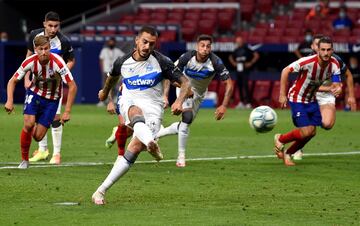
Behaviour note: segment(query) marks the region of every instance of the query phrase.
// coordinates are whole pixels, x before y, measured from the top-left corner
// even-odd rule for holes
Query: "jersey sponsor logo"
[[[205,70],[199,70],[201,71],[193,70],[188,68],[188,69],[185,70],[185,74],[190,77],[195,79],[198,80],[204,79],[210,77],[212,75],[213,71]]]
[[[128,89],[137,89],[144,90],[152,87],[158,84],[162,79],[161,72],[154,72],[144,75],[138,75],[128,78],[126,78],[123,80],[125,84]]]

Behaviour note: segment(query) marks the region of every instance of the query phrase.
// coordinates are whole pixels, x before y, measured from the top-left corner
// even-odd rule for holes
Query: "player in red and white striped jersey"
[[[66,65],[62,58],[58,55],[50,52],[50,41],[48,37],[40,35],[34,38],[35,54],[25,59],[8,83],[7,88],[7,101],[5,105],[5,109],[9,114],[14,111],[13,98],[15,86],[30,70],[33,74],[33,80],[31,86],[27,91],[24,106],[24,126],[21,133],[21,145],[22,161],[18,168],[28,168],[29,164],[29,151],[32,136],[38,142],[44,137],[54,118],[57,110],[62,89],[62,82],[66,83],[69,87],[69,92],[65,110],[61,118],[61,124],[70,120],[70,114],[77,90],[76,84],[69,69]]]
[[[275,134],[275,145],[274,150],[278,157],[284,160],[285,165],[290,166],[295,165],[290,158],[295,152],[303,147],[316,133],[316,126],[322,126],[322,119],[319,106],[316,100],[316,93],[321,85],[331,80],[332,83],[328,90],[335,95],[341,94],[341,86],[339,62],[332,56],[333,50],[333,45],[332,40],[328,37],[324,37],[319,40],[319,50],[318,54],[301,58],[283,69],[281,76],[281,80],[279,101],[282,107],[285,107],[288,101],[291,108],[293,123],[297,128],[285,134]],[[298,77],[286,96],[286,85],[288,81],[288,77],[291,72],[299,72]],[[289,148],[285,150],[284,144],[290,143],[294,142]]]

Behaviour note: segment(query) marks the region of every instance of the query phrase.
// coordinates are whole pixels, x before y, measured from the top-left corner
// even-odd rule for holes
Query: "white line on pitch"
[[[102,162],[73,162],[63,163],[60,165],[53,165],[46,163],[42,162],[44,163],[39,162],[41,163],[31,163],[30,167],[33,168],[39,168],[62,167],[85,166],[111,165],[115,162],[110,162],[106,163]],[[189,161],[208,161],[225,160],[248,159],[276,158],[275,157],[277,156],[273,155],[256,155],[252,156],[241,156],[219,157],[215,157],[195,158],[191,158],[185,160]],[[304,156],[327,156],[350,155],[359,155],[360,151],[354,151],[352,152],[348,152],[326,153],[311,153],[309,154],[305,153]],[[0,162],[0,165],[15,165],[19,164],[19,162]],[[155,159],[150,161],[137,161],[136,164],[152,163],[156,163]],[[18,167],[16,166],[2,166],[4,167],[0,167],[0,171],[2,169],[15,169]],[[176,162],[176,159],[168,159],[167,160],[163,160],[160,162]]]

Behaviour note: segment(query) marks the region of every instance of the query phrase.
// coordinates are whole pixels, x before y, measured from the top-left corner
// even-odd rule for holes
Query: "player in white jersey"
[[[35,54],[25,59],[17,71],[9,81],[7,87],[7,101],[5,105],[5,109],[9,114],[14,110],[13,99],[13,95],[16,84],[23,78],[28,71],[33,72],[33,81],[27,92],[24,105],[24,126],[21,133],[21,137],[20,141],[21,145],[22,161],[18,168],[27,169],[29,165],[29,150],[32,136],[36,141],[40,141],[45,135],[53,120],[58,106],[61,95],[63,82],[69,86],[69,92],[65,110],[60,120],[62,124],[70,119],[71,108],[74,101],[77,89],[75,82],[70,71],[63,60],[59,55],[50,52],[50,41],[48,37],[43,36],[39,36],[34,39]]]
[[[40,35],[44,35],[50,37],[50,42],[51,52],[60,55],[66,63],[67,67],[71,70],[75,64],[75,59],[72,47],[68,38],[63,34],[59,31],[60,27],[60,19],[59,15],[55,12],[49,11],[45,16],[45,21],[43,22],[44,28],[37,29],[30,32],[28,43],[27,57],[33,54],[34,52],[33,42],[34,38]],[[61,164],[61,156],[60,154],[61,148],[63,127],[60,122],[60,116],[62,103],[62,99],[60,99],[58,108],[54,119],[51,125],[51,131],[53,143],[53,153],[52,157],[50,161],[51,164]],[[43,139],[39,143],[39,148],[33,152],[33,156],[30,160],[30,162],[35,162],[41,160],[47,159],[49,153],[47,139],[47,135],[45,135]],[[30,86],[31,84],[29,73],[24,77],[24,83],[26,88]]]
[[[176,164],[179,167],[186,167],[185,156],[186,146],[189,134],[189,127],[195,118],[199,110],[200,105],[203,100],[209,84],[211,82],[215,75],[219,75],[221,80],[225,82],[226,86],[225,91],[225,96],[223,102],[215,111],[215,119],[219,120],[223,119],[233,91],[233,84],[229,76],[229,72],[224,65],[221,59],[211,51],[212,37],[208,35],[200,35],[197,39],[197,50],[190,51],[184,54],[178,59],[177,64],[180,70],[182,70],[190,82],[193,95],[191,98],[187,98],[183,105],[183,110],[182,117],[180,122],[176,122],[165,128],[161,128],[157,136],[160,137],[173,134],[178,134],[178,158]]]
[[[279,101],[282,107],[286,107],[288,99],[291,110],[293,123],[298,128],[284,134],[276,134],[274,141],[274,150],[279,159],[283,159],[285,166],[292,166],[296,164],[290,158],[296,151],[300,149],[316,135],[316,126],[322,126],[322,119],[318,103],[316,101],[316,92],[323,83],[328,80],[333,80],[329,90],[336,95],[341,89],[341,83],[339,62],[332,56],[333,50],[332,40],[328,37],[324,37],[319,40],[318,46],[319,48],[318,54],[301,58],[283,69],[281,75],[280,90]],[[299,74],[295,82],[286,95],[286,87],[290,72],[298,72]],[[284,145],[293,142],[289,148],[285,150]]]
[[[125,124],[129,127],[133,129],[133,136],[123,156],[118,156],[111,171],[105,180],[98,188],[92,196],[92,201],[99,206],[105,204],[105,192],[121,177],[125,174],[134,163],[141,151],[147,149],[152,156],[159,162],[163,157],[158,145],[155,140],[155,136],[159,130],[163,115],[163,94],[162,79],[168,78],[172,83],[181,84],[181,90],[180,94],[171,107],[173,114],[180,114],[182,110],[182,105],[190,89],[188,80],[174,64],[171,60],[160,53],[154,50],[158,36],[156,31],[153,27],[143,26],[139,32],[135,40],[136,46],[134,51],[120,58],[115,61],[103,88],[99,93],[99,100],[104,101],[120,76],[123,83],[122,96],[119,102],[121,114],[125,120]]]

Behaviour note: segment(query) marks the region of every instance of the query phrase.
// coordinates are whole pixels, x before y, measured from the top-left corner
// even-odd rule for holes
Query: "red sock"
[[[301,140],[302,138],[300,131],[300,129],[296,129],[292,130],[292,131],[285,134],[281,134],[279,138],[279,140],[280,142],[285,144],[293,141]]]
[[[32,139],[32,137],[31,132],[27,132],[23,130],[21,131],[20,140],[21,150],[22,160],[24,160],[28,161],[29,159],[29,151]]]
[[[309,138],[304,138],[300,140],[296,140],[286,151],[286,153],[291,155],[293,154],[300,149],[304,147],[306,143],[310,141],[312,137],[307,137]]]
[[[125,152],[125,147],[127,139],[127,127],[124,125],[118,125],[118,128],[115,135],[117,141],[118,147],[118,155],[119,155],[123,156]]]

